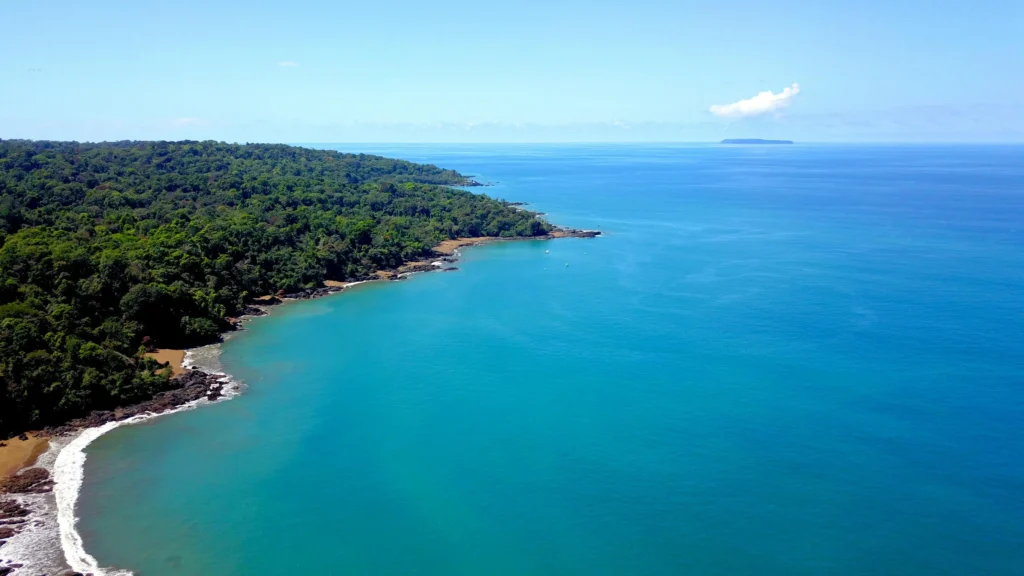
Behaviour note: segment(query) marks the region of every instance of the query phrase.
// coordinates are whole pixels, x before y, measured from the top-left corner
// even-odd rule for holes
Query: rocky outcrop
[[[239,312],[239,316],[250,316],[254,317],[263,316],[267,315],[268,313],[265,309],[258,306],[247,305],[242,308]]]
[[[337,286],[328,286],[314,289],[307,289],[300,291],[291,293],[283,294],[283,298],[288,299],[309,299],[323,296],[342,291],[344,288]]]
[[[553,238],[565,238],[569,237],[576,238],[593,238],[601,235],[601,230],[588,230],[569,228],[556,228],[546,237]]]
[[[399,274],[408,274],[418,272],[433,271],[440,268],[434,265],[432,260],[431,262],[415,262],[407,264],[399,268]]]
[[[0,493],[17,494],[41,493],[50,492],[53,487],[53,481],[51,480],[49,472],[45,469],[39,467],[26,469],[15,475],[10,476],[0,481]]]
[[[29,515],[29,511],[16,501],[4,499],[0,501],[0,525],[8,525],[17,523]]]
[[[67,425],[48,428],[44,431],[50,435],[62,435],[71,433],[83,428],[99,426],[112,421],[118,421],[144,414],[164,412],[203,398],[214,400],[222,396],[224,383],[218,381],[222,376],[208,374],[199,370],[193,369],[171,379],[170,383],[173,388],[158,394],[149,400],[125,407],[120,407],[111,411],[97,410],[84,417],[73,420]]]
[[[238,317],[229,317],[224,319],[230,326],[230,330],[239,330],[244,329],[244,320],[248,318],[263,316],[267,315],[268,311],[264,307],[251,305],[247,305],[240,308]]]
[[[269,306],[276,305],[282,303],[282,301],[279,297],[272,295],[260,297],[254,299],[254,303],[259,306]]]
[[[17,534],[27,521],[30,511],[16,501],[8,499],[0,499],[0,548],[4,545],[7,539]],[[9,567],[12,569],[19,566],[6,565],[0,564],[0,576],[11,572],[4,572],[5,567]]]

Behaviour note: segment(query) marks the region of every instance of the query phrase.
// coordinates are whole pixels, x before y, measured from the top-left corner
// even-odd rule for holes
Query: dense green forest
[[[503,202],[451,187],[473,183],[455,171],[374,156],[345,154],[279,145],[233,145],[215,142],[151,142],[85,143],[0,140],[0,436],[144,399],[168,387],[168,375],[143,355],[143,343],[175,348],[211,342],[227,327],[225,321],[254,296],[319,286],[326,279],[354,279],[425,256],[442,239],[482,236],[536,236],[550,231],[548,224]]]

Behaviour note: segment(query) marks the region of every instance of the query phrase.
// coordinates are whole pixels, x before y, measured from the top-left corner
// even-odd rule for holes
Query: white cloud
[[[276,64],[280,67],[295,67],[299,65],[297,62],[291,61],[280,61]]]
[[[795,96],[801,92],[798,83],[793,83],[792,86],[786,88],[777,94],[770,91],[764,91],[751,98],[728,104],[710,106],[710,112],[718,117],[734,119],[756,116],[782,109],[788,106]]]
[[[192,117],[182,117],[180,118],[176,118],[171,122],[176,126],[182,127],[197,126],[204,126],[208,123],[206,121],[200,118]]]

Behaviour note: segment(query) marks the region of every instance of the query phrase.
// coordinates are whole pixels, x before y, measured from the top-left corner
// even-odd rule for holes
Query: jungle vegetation
[[[0,140],[0,437],[144,399],[169,386],[169,374],[143,355],[146,346],[181,348],[212,342],[228,327],[225,321],[255,296],[320,286],[324,280],[357,279],[431,254],[431,248],[442,240],[460,237],[545,235],[551,228],[546,222],[505,202],[454,187],[475,184],[455,171],[376,156],[263,144],[236,145],[209,141],[92,143]]]

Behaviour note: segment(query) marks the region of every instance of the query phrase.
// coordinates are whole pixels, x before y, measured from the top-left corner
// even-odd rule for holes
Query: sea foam
[[[124,420],[109,422],[101,426],[85,429],[70,437],[58,437],[51,440],[49,450],[41,456],[36,465],[49,471],[54,482],[53,494],[17,495],[13,498],[32,511],[31,520],[23,530],[8,541],[3,550],[4,556],[9,562],[23,565],[14,574],[31,574],[57,572],[70,568],[76,572],[90,573],[96,576],[129,576],[133,573],[127,570],[101,567],[96,559],[86,551],[83,540],[77,529],[76,507],[83,482],[87,447],[98,438],[110,431],[122,426],[140,423],[159,417],[234,398],[241,392],[241,386],[222,370],[220,359],[220,343],[187,350],[182,366],[196,368],[210,374],[221,376],[219,380],[225,385],[220,399],[212,401],[202,398],[165,412],[141,414]]]

